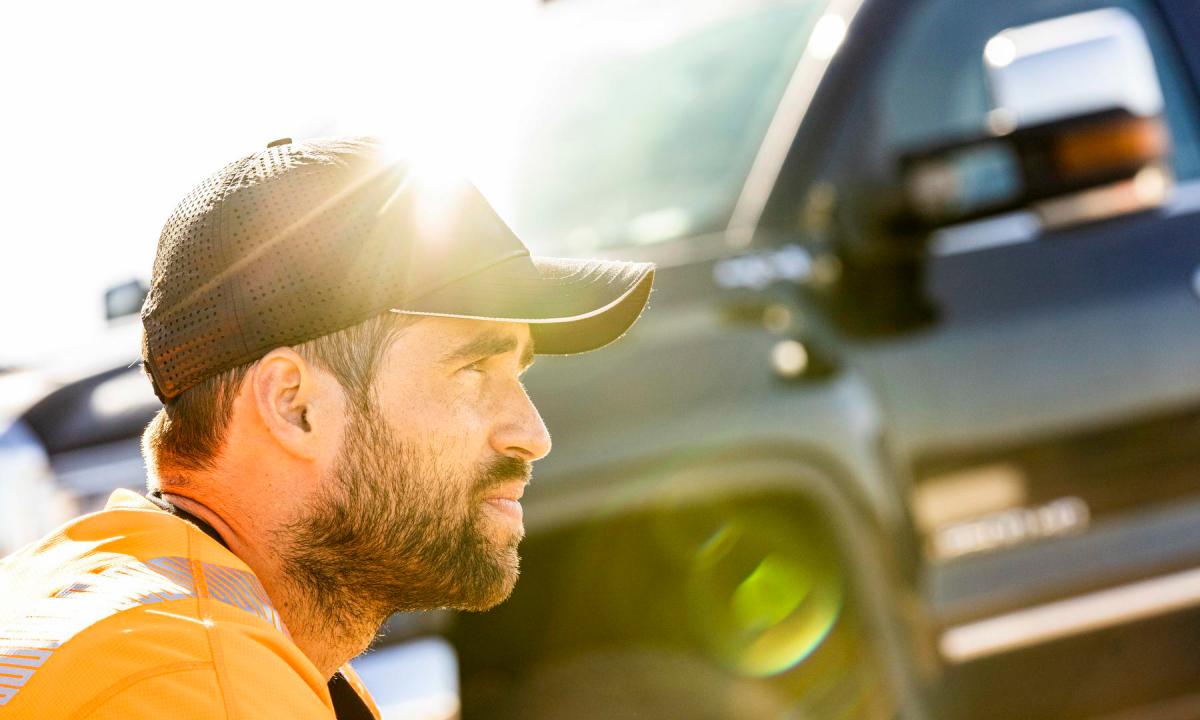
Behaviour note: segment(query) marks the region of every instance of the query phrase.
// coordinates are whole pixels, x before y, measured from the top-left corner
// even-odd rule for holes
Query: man
[[[145,497],[118,490],[102,512],[80,518],[0,562],[0,718],[368,718],[379,714],[347,662],[365,649],[384,620],[395,611],[433,608],[488,609],[509,596],[517,577],[517,545],[523,534],[520,500],[532,463],[550,451],[550,436],[519,381],[536,353],[575,353],[602,346],[620,336],[642,312],[654,273],[646,264],[533,258],[471,185],[429,181],[374,140],[344,139],[295,143],[285,139],[227,166],[184,198],[163,229],[144,312],[143,367],[165,405],[142,438],[151,492]]]

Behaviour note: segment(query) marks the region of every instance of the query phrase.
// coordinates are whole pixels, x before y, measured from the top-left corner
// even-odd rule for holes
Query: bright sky
[[[34,361],[104,330],[103,291],[112,285],[149,274],[158,234],[171,209],[194,185],[226,163],[277,138],[353,133],[422,141],[469,156],[472,124],[487,121],[488,107],[504,100],[507,60],[524,49],[522,32],[537,11],[536,0],[406,0],[399,2],[255,3],[221,0],[188,3],[116,2],[28,2],[6,6],[0,19],[0,132],[3,138],[0,171],[0,365]]]

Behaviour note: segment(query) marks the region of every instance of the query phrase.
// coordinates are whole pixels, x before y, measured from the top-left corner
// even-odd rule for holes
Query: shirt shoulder
[[[125,717],[161,717],[164,711],[183,718],[172,697],[189,697],[188,706],[198,708],[196,717],[334,717],[324,680],[290,639],[260,583],[243,563],[197,528],[148,504],[144,509],[127,497],[124,504],[80,519],[0,562],[0,720],[63,717]],[[162,686],[180,685],[178,694],[158,692]]]
[[[0,663],[25,660],[22,686],[0,710],[0,719],[92,720],[98,718],[148,719],[161,717],[229,719],[277,717],[327,720],[335,716],[321,681],[298,650],[267,626],[201,620],[171,611],[169,605],[156,608],[143,606],[126,610],[95,623],[60,646],[41,652],[10,648],[0,651]]]

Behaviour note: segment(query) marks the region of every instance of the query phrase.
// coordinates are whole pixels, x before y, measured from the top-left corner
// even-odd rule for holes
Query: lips
[[[489,501],[498,500],[506,500],[514,502],[518,502],[523,496],[525,485],[525,481],[519,481],[521,482],[506,484],[492,489],[485,495],[485,499]]]
[[[486,501],[486,506],[497,514],[505,517],[517,529],[523,528],[523,509],[520,503],[516,500],[505,498],[491,498]]]
[[[519,501],[524,491],[524,482],[501,485],[490,490],[484,499],[488,507],[505,516],[515,525],[520,526],[523,521],[523,509]]]

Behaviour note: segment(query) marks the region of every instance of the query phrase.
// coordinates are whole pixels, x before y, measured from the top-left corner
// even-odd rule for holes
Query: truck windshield
[[[725,227],[779,101],[828,0],[785,0],[738,3],[686,0],[665,3],[565,0],[549,7],[539,36],[545,38],[526,96],[501,112],[512,117],[495,125],[505,136],[490,144],[504,153],[505,175],[477,179],[495,204],[536,252],[583,253],[608,246],[654,242]]]

